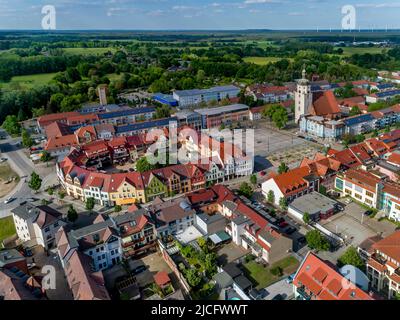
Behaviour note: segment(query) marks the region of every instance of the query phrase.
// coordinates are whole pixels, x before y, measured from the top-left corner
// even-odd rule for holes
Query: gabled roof
[[[335,97],[332,91],[326,91],[322,92],[314,93],[313,102],[313,107],[315,115],[319,116],[323,116],[339,114],[341,112]]]
[[[309,252],[297,271],[293,281],[293,284],[298,288],[303,286],[314,295],[317,300],[374,300],[371,296],[358,287],[347,280],[335,269],[335,267],[322,260],[312,252]]]

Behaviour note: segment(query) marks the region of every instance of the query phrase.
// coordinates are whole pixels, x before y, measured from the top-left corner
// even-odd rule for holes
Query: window
[[[374,194],[372,192],[368,191],[366,191],[366,196],[367,196],[371,198],[375,197],[374,196]]]
[[[355,192],[354,197],[358,199],[362,199],[362,196],[357,193],[356,194]]]
[[[350,194],[352,194],[352,191],[348,189],[345,189],[345,193]]]

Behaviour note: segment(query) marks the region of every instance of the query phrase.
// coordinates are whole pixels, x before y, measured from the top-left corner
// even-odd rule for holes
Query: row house
[[[371,286],[372,288],[388,297],[388,299],[395,299],[400,293],[400,231],[397,231],[387,237],[377,241],[369,248],[368,252],[366,264],[367,275],[370,280]]]
[[[155,226],[152,222],[146,210],[142,209],[132,212],[127,212],[113,218],[121,236],[121,242],[123,257],[128,258],[156,249],[156,231]]]
[[[101,215],[98,215],[91,225],[79,229],[68,231],[64,228],[60,228],[56,236],[58,254],[60,258],[62,266],[65,268],[74,252],[78,251],[91,258],[93,262],[91,264],[94,271],[105,270],[115,265],[120,262],[122,258],[121,241],[121,237],[115,224],[112,218],[107,218]]]
[[[36,206],[28,203],[17,207],[12,210],[12,216],[18,238],[23,242],[29,242],[33,245],[39,245],[47,250],[53,248],[55,245],[55,235],[61,227],[65,226],[66,224],[60,212],[46,205]]]
[[[156,199],[147,209],[152,221],[155,225],[157,237],[161,238],[182,233],[187,229],[194,225],[194,223],[196,212],[186,198],[186,196],[165,201],[159,198]]]
[[[228,200],[223,201],[221,213],[224,216],[230,221],[226,229],[227,233],[232,237],[232,241],[237,245],[242,247],[267,263],[273,263],[282,259],[289,255],[292,250],[293,245],[292,240],[279,232],[263,217],[244,203],[239,199],[235,199],[234,201]]]

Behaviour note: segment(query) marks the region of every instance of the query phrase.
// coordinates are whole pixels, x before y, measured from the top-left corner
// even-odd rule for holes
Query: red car
[[[265,176],[267,174],[263,171],[261,171],[260,174],[261,176]]]
[[[283,222],[279,223],[279,227],[282,228],[284,228],[288,226],[289,224],[285,221],[281,221]]]

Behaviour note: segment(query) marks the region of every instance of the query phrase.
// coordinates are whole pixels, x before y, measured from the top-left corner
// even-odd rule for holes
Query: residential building
[[[148,208],[149,213],[157,231],[157,235],[159,238],[182,233],[187,229],[194,225],[194,221],[196,212],[192,208],[190,204],[185,197],[181,198],[176,198],[168,201],[164,201],[159,198],[156,199]]]
[[[28,203],[17,207],[12,210],[13,219],[18,237],[22,242],[30,241],[34,245],[39,245],[46,249],[50,249],[55,246],[55,236],[60,228],[66,225],[66,223],[62,218],[62,214],[56,210],[46,205],[35,206]]]
[[[101,215],[98,215],[91,225],[79,229],[68,231],[65,228],[61,228],[57,234],[56,238],[59,257],[64,268],[66,268],[68,262],[73,254],[78,251],[89,257],[94,261],[91,264],[93,270],[97,271],[107,269],[120,262],[122,258],[121,239],[115,223],[112,218],[106,218]]]
[[[3,249],[5,250],[0,250],[0,270],[16,268],[26,274],[28,274],[28,269],[26,259],[18,250],[14,249]]]
[[[373,289],[383,294],[387,295],[388,299],[394,299],[400,292],[400,231],[397,231],[387,237],[376,242],[372,245],[369,251],[370,256],[367,261],[366,266],[367,270],[367,274],[371,282],[371,285]]]
[[[369,103],[375,103],[381,101],[385,101],[390,100],[400,95],[400,90],[396,89],[397,90],[390,90],[374,93],[367,96],[366,97],[366,102]]]
[[[374,300],[374,297],[361,288],[358,283],[354,283],[354,277],[349,279],[349,268],[347,269],[347,274],[339,271],[334,265],[321,259],[316,255],[310,251],[303,260],[294,277],[293,284],[294,293],[296,300]],[[363,277],[360,271],[352,266],[351,274],[355,274],[357,275],[356,279]]]
[[[156,246],[156,231],[155,227],[145,209],[140,209],[134,212],[128,212],[114,217],[114,220],[121,236],[121,242],[123,257],[127,258],[144,253],[150,250],[154,250]]]
[[[178,101],[174,99],[173,95],[169,95],[160,93],[155,93],[152,98],[154,100],[159,103],[172,107],[174,107],[178,106]]]
[[[20,271],[4,269],[0,269],[0,300],[39,300],[43,297],[41,289],[32,285],[32,283],[38,284],[34,278],[27,275]]]

